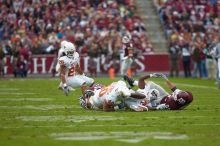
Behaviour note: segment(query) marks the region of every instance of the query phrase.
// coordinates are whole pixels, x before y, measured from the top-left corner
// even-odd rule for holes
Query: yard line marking
[[[203,85],[194,85],[196,84],[192,85],[193,84],[180,83],[176,82],[178,83],[174,83],[177,85],[190,87],[197,88],[209,89],[220,90],[216,87],[212,87]],[[161,81],[155,81],[155,83],[164,83]]]
[[[16,88],[0,88],[0,91],[18,91],[20,89]]]
[[[14,92],[0,92],[0,95],[34,95],[38,93],[27,93],[29,92],[24,93],[20,93],[16,92],[18,93]]]
[[[69,116],[58,115],[54,116],[19,116],[15,118],[18,119],[19,119],[23,121],[36,121],[41,122],[48,121],[52,122],[55,121],[59,121],[76,122],[82,122],[94,120],[108,121],[111,120],[122,120],[125,118],[121,117],[105,116]]]
[[[14,127],[6,126],[1,126],[2,129],[16,129],[31,128],[57,128],[57,125],[33,125],[35,126],[31,125],[25,125],[23,126],[18,126]],[[150,127],[148,126],[152,127],[156,127],[161,126],[160,124],[156,125],[157,124],[149,125],[133,124],[129,124],[127,125],[111,125],[113,127]],[[82,127],[103,127],[110,126],[106,124],[107,125],[59,125],[60,128],[67,128]],[[220,126],[220,124],[213,124],[205,123],[203,124],[192,124],[190,125],[197,126]],[[168,126],[173,126],[171,125],[165,125]],[[181,125],[184,126],[189,126],[187,125]]]
[[[116,140],[116,141],[128,143],[138,143],[146,139],[144,138],[137,138],[135,139],[120,139]]]
[[[49,98],[0,98],[0,101],[50,101],[53,99]]]
[[[189,137],[186,135],[176,135],[174,136],[154,136],[154,139],[158,139],[167,140],[181,140],[186,139]]]
[[[116,141],[119,141],[129,143],[138,143],[144,140],[149,139],[158,139],[175,140],[180,139],[178,140],[188,139],[188,136],[184,134],[178,134],[170,132],[138,132],[128,131],[126,132],[76,132],[58,133],[52,133],[48,136],[50,136],[56,140],[73,140],[78,141],[99,140],[112,139]]]
[[[73,106],[65,105],[36,105],[38,106],[32,105],[26,105],[22,106],[0,106],[0,109],[6,109],[10,110],[19,109],[25,109],[40,110],[47,110],[58,109],[73,108]]]

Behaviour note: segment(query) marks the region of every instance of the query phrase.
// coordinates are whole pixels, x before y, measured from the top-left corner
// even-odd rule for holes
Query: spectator
[[[187,77],[191,77],[191,66],[190,68],[191,64],[191,49],[188,43],[185,43],[185,44],[181,46],[182,58],[184,73],[184,75],[187,79]]]
[[[179,65],[178,65],[179,63],[180,49],[178,45],[173,42],[173,44],[171,43],[169,48],[170,60],[170,76],[172,77],[174,76],[173,72],[175,72],[175,76],[178,77],[179,75]]]

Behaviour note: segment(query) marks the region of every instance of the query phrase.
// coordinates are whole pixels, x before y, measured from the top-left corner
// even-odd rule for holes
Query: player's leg
[[[94,79],[86,76],[84,75],[79,75],[82,80],[84,80],[87,86],[90,86],[94,84]]]
[[[126,99],[125,100],[125,106],[130,109],[136,111],[140,112],[143,111],[148,111],[148,109],[146,105],[142,105],[141,102],[145,100],[140,100],[132,98],[128,98]]]
[[[131,58],[125,58],[127,59],[123,59],[121,65],[121,75],[127,75],[127,72],[130,67],[132,63],[133,62]]]

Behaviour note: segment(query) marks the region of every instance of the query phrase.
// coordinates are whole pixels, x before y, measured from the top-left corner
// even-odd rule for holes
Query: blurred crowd
[[[30,59],[32,54],[56,54],[62,40],[67,40],[72,42],[75,44],[80,55],[87,55],[93,58],[104,56],[111,58],[114,56],[118,57],[121,49],[121,38],[125,33],[130,32],[132,36],[134,47],[136,54],[140,53],[145,54],[153,53],[154,51],[146,35],[146,31],[143,23],[140,17],[136,13],[136,8],[134,4],[134,0],[0,0],[0,54],[13,56],[11,62],[14,66],[16,74],[16,68],[27,68],[20,64],[27,64]]]
[[[179,76],[179,68],[178,63],[181,58],[183,64],[184,72],[185,77],[208,78],[216,79],[216,72],[217,68],[216,61],[218,58],[213,54],[213,49],[220,41],[220,3],[216,0],[157,0],[156,6],[162,23],[163,24],[165,33],[170,43],[169,45],[170,61],[170,76]],[[191,73],[191,65],[193,69]]]

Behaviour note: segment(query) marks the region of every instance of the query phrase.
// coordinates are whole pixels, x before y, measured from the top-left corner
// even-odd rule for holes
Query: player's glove
[[[168,77],[164,74],[162,74],[162,78],[166,80],[168,80]]]
[[[161,104],[157,106],[156,109],[159,110],[164,110],[169,108],[169,106],[165,104]]]
[[[160,73],[154,73],[149,75],[151,76],[149,77],[153,77],[157,78],[162,77],[162,74]]]
[[[63,90],[65,95],[68,96],[69,92],[69,89],[67,85],[64,85]]]

